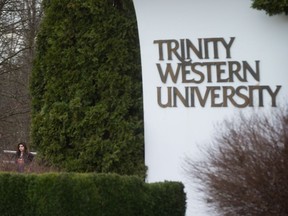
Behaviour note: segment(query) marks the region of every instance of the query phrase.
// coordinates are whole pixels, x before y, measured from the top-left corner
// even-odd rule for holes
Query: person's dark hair
[[[24,154],[27,154],[28,153],[28,149],[26,143],[25,142],[21,142],[17,144],[17,152],[16,153],[18,157],[19,155],[20,157],[21,153],[19,149],[19,146],[22,145],[24,146]]]

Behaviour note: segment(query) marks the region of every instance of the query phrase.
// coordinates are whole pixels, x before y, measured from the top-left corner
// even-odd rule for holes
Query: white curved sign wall
[[[145,160],[148,167],[148,182],[171,180],[181,181],[187,184],[188,204],[187,216],[193,216],[212,215],[206,212],[205,204],[197,203],[193,198],[183,168],[183,161],[186,156],[202,158],[198,146],[209,141],[213,134],[215,124],[241,110],[276,108],[287,99],[288,89],[288,16],[276,16],[270,17],[263,12],[251,9],[251,0],[134,0],[137,18],[140,39],[144,100],[145,142]]]

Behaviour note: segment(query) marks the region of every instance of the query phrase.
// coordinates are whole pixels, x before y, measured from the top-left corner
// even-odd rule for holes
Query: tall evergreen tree
[[[31,79],[32,109],[32,145],[39,153],[40,158],[67,171],[94,172],[115,172],[121,174],[133,174],[145,176],[144,153],[141,73],[139,46],[136,19],[132,0],[119,1],[87,0],[45,0],[44,5],[45,14],[38,37],[36,58]]]

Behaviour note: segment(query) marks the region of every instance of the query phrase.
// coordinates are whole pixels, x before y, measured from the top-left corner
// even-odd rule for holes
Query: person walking
[[[31,163],[33,159],[34,156],[29,152],[26,143],[22,142],[21,142],[17,145],[16,157],[17,171],[21,173],[25,171],[25,167]]]

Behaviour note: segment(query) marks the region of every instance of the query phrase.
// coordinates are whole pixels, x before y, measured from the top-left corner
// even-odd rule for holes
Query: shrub
[[[226,120],[219,128],[218,133],[209,147],[204,154],[206,159],[199,161],[187,160],[186,168],[191,179],[197,182],[200,190],[204,192],[207,200],[221,215],[233,216],[241,215],[250,216],[270,216],[272,215],[283,216],[288,214],[288,208],[287,204],[288,194],[288,108],[282,108],[280,109],[274,109],[266,113],[262,112],[255,112],[250,115],[246,115],[242,114],[230,120]]]

